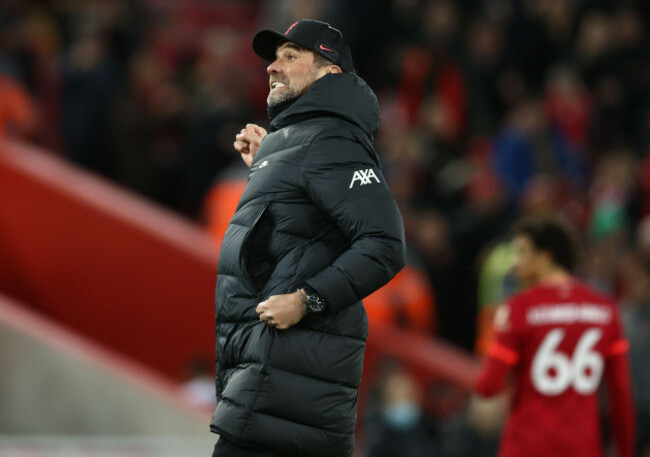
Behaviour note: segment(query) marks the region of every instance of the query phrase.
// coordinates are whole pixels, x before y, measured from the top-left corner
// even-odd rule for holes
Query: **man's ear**
[[[341,73],[343,72],[341,68],[337,65],[332,65],[330,68],[328,73],[336,74]]]

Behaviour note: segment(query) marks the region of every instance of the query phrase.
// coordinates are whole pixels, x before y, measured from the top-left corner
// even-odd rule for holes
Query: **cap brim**
[[[279,44],[284,41],[289,41],[284,35],[269,29],[265,29],[260,31],[254,36],[252,44],[255,53],[266,61],[273,62],[276,58],[276,49]]]

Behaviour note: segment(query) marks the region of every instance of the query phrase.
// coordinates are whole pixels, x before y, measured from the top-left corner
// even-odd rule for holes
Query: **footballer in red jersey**
[[[634,452],[634,416],[628,354],[628,343],[623,334],[616,305],[571,276],[575,255],[569,233],[561,224],[551,219],[528,219],[515,225],[513,241],[516,250],[515,275],[528,287],[499,307],[495,319],[496,339],[488,348],[483,367],[475,388],[481,396],[492,396],[504,389],[510,372],[515,382],[510,413],[501,438],[499,457],[562,457],[599,457],[604,455],[600,426],[598,390],[603,380],[607,388],[611,431],[619,457],[631,457]]]

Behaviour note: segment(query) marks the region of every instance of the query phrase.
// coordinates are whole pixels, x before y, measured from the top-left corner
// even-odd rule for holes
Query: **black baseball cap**
[[[354,72],[354,67],[351,52],[340,31],[324,22],[308,19],[302,19],[290,25],[284,33],[277,32],[269,29],[265,29],[257,32],[253,39],[252,45],[256,54],[267,61],[272,62],[276,59],[275,49],[283,42],[288,41],[299,45],[324,57],[340,67],[345,72]]]

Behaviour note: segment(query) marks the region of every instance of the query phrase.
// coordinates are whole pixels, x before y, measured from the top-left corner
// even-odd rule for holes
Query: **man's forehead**
[[[291,49],[300,52],[311,52],[311,51],[299,45],[292,42],[286,41],[279,44],[276,49],[276,55],[285,50]]]

